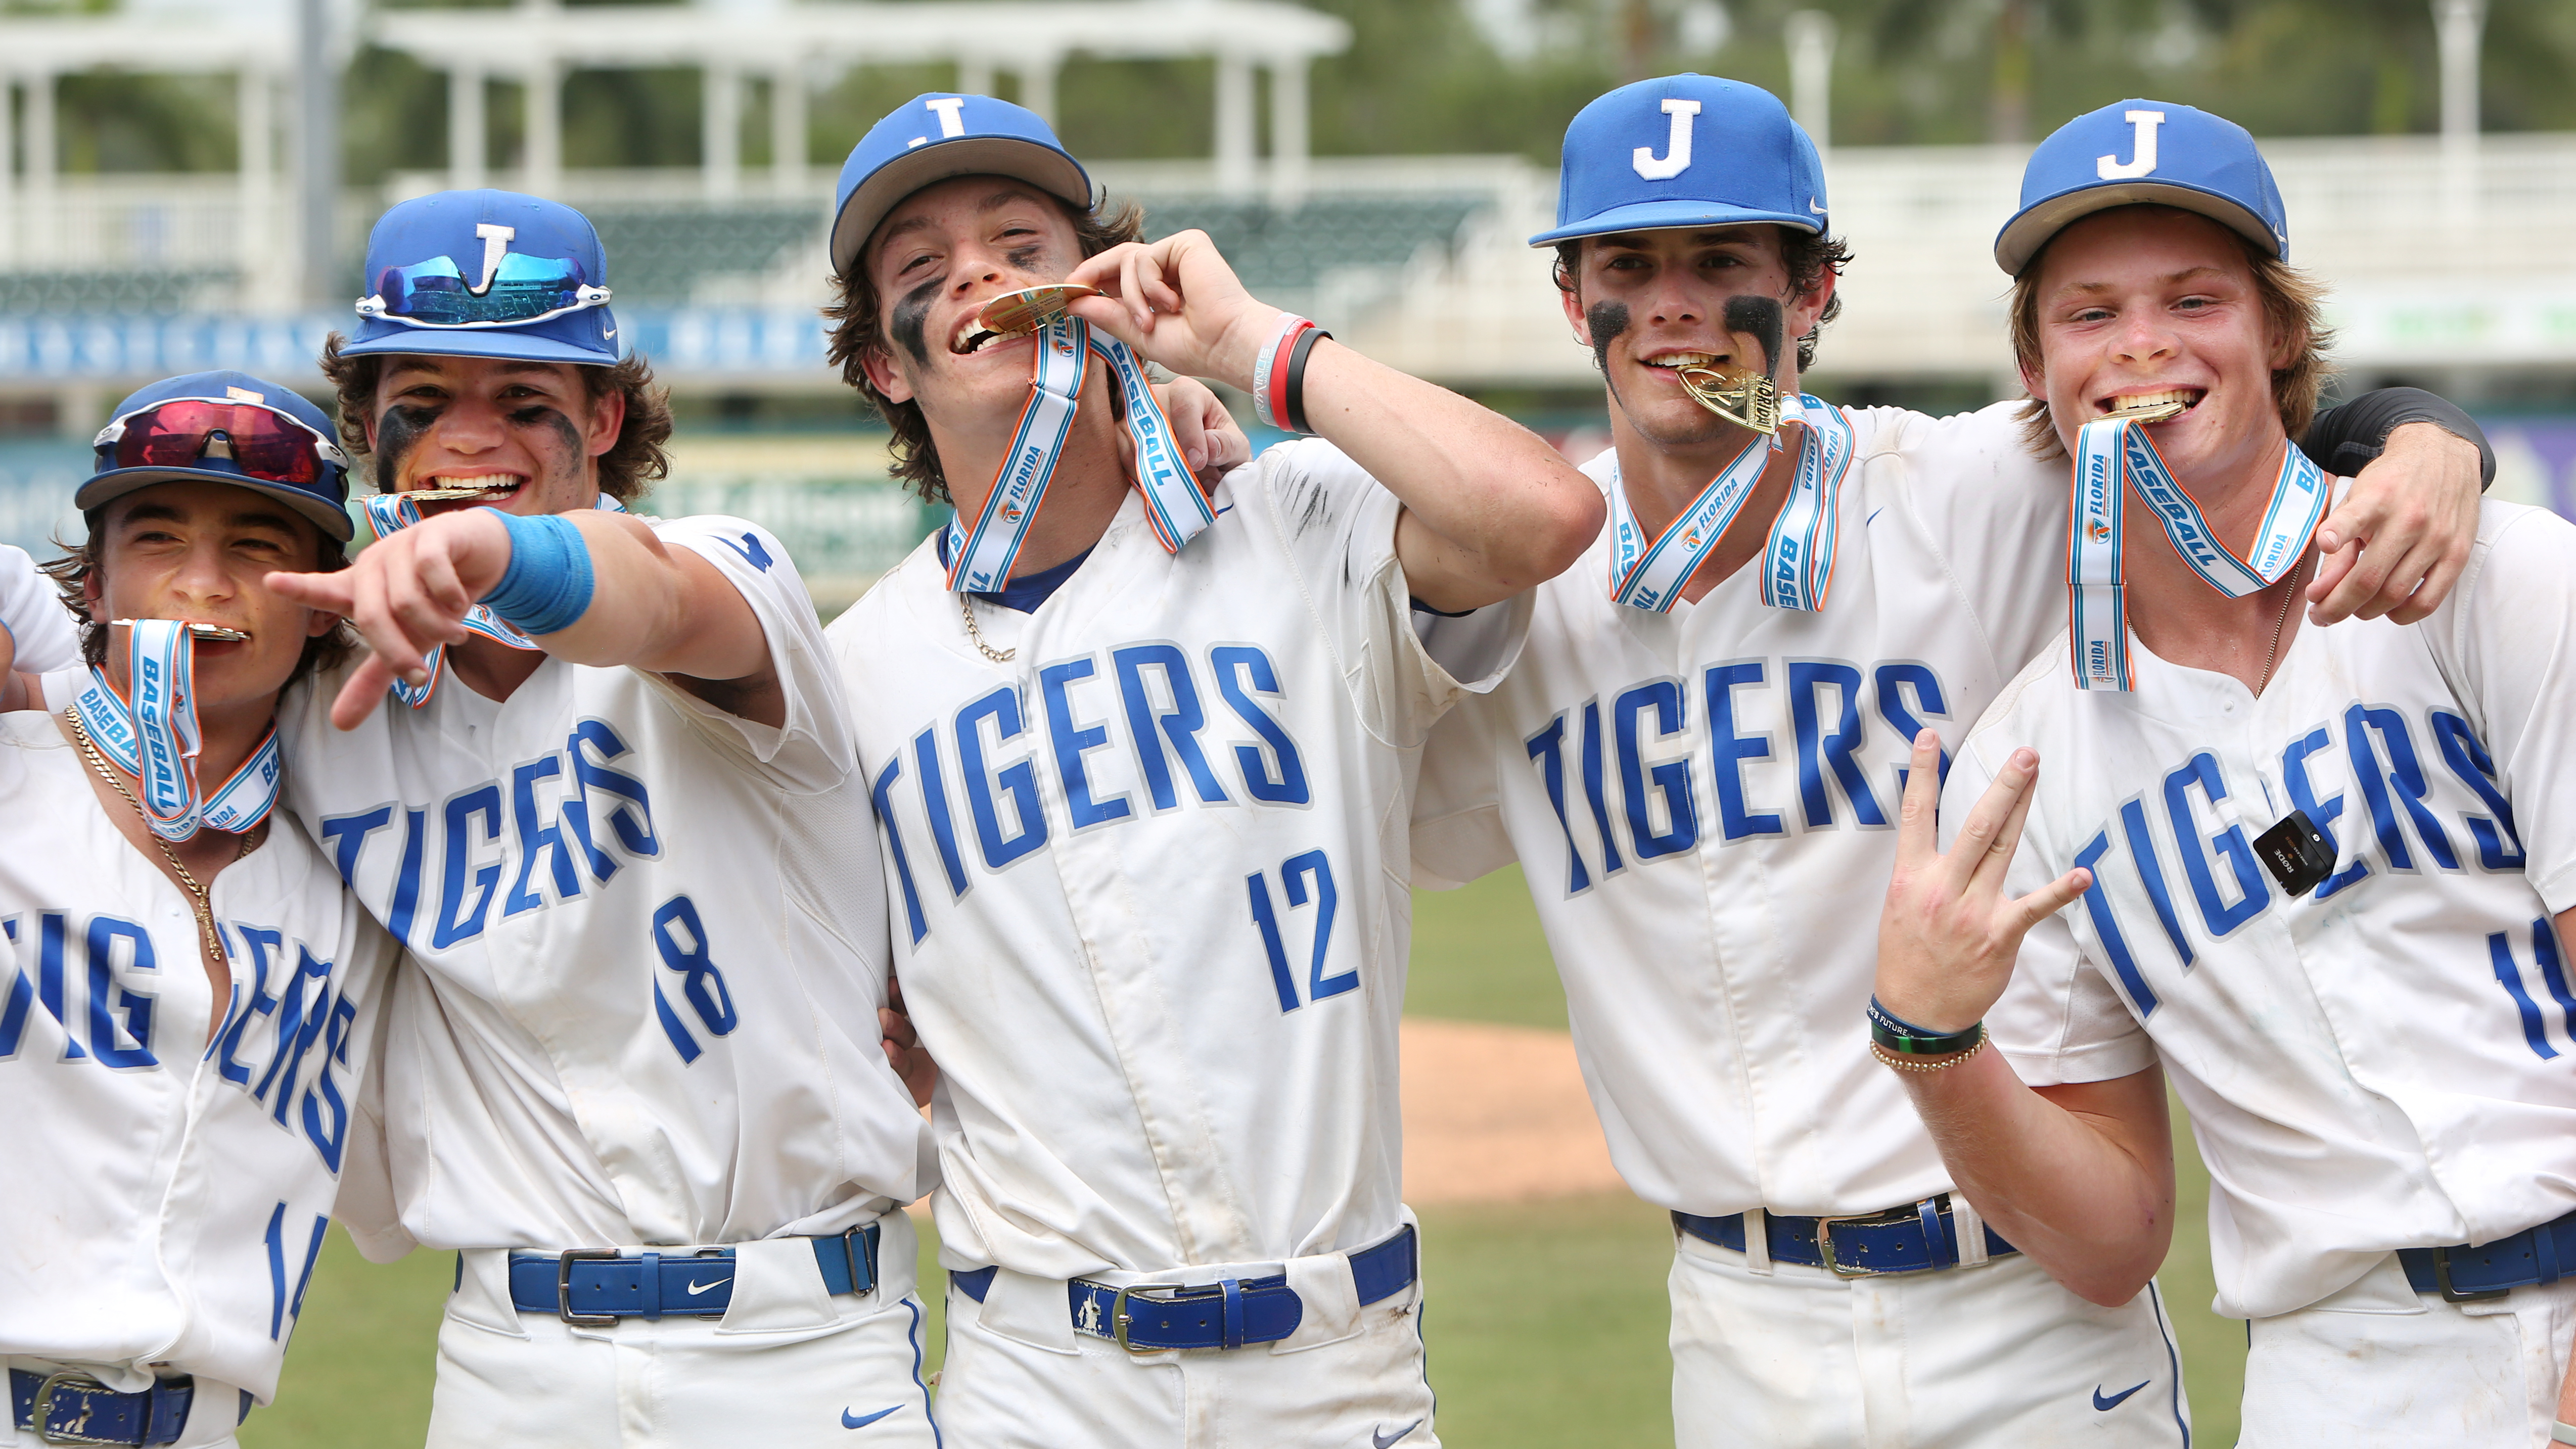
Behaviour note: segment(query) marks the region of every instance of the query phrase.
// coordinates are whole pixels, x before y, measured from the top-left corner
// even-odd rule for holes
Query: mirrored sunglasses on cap
[[[319,482],[326,464],[347,469],[348,458],[334,442],[298,419],[262,404],[230,400],[184,398],[167,400],[116,418],[98,433],[93,447],[111,456],[100,460],[118,469],[144,467],[195,468],[219,440],[238,471],[263,481],[303,486]]]
[[[454,328],[505,326],[534,322],[608,303],[612,295],[607,287],[590,285],[580,262],[571,259],[543,258],[511,253],[502,257],[481,289],[470,285],[451,257],[441,256],[410,266],[386,268],[376,276],[376,293],[356,302],[360,316],[390,319],[417,327]]]

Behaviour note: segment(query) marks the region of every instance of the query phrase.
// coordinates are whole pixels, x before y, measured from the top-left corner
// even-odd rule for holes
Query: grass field
[[[1672,1249],[1664,1215],[1627,1196],[1423,1210],[1429,1363],[1444,1441],[1461,1449],[1552,1449],[1556,1446],[1669,1446],[1665,1279]],[[428,1411],[435,1328],[453,1267],[448,1254],[419,1253],[389,1268],[365,1264],[336,1230],[313,1277],[277,1406],[254,1416],[240,1437],[248,1449],[410,1449],[420,1443]],[[1566,1017],[1556,978],[1516,872],[1506,872],[1462,891],[1419,896],[1408,1008],[1418,1015],[1562,1028]],[[2243,1326],[2207,1312],[2212,1291],[2204,1229],[2207,1183],[2177,1110],[2177,1143],[2182,1175],[2178,1239],[2162,1280],[2182,1342],[2199,1444],[2232,1445],[2244,1347]],[[931,1292],[930,1350],[937,1355],[939,1298]],[[924,1282],[936,1283],[932,1245],[924,1233]]]

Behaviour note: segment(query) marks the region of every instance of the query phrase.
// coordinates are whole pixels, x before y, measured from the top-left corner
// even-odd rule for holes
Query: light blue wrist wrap
[[[595,588],[591,556],[578,528],[568,519],[554,515],[521,516],[504,513],[499,516],[511,535],[512,553],[502,579],[481,601],[508,624],[532,636],[559,632],[577,622],[589,608]]]

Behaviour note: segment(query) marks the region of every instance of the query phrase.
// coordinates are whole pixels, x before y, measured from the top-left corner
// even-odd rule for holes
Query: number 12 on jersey
[[[1324,973],[1339,898],[1325,851],[1318,849],[1287,859],[1279,869],[1290,911],[1314,905],[1315,909],[1307,999],[1318,1001],[1355,989],[1359,983],[1356,969],[1328,977]],[[1256,871],[1246,877],[1251,914],[1262,938],[1283,1015],[1302,1006],[1266,873]]]

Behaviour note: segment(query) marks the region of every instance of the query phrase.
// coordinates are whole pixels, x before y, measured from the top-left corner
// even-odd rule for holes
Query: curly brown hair
[[[2299,351],[2288,366],[2271,371],[2276,409],[2289,438],[2302,438],[2313,420],[2323,388],[2335,369],[2327,356],[2335,336],[2321,318],[2326,288],[2230,228],[2221,228],[2240,246],[2247,260],[2272,338],[2300,338]],[[2011,339],[2018,367],[2025,373],[2041,371],[2038,280],[2049,245],[2043,244],[2014,279],[2009,308]],[[2031,396],[2021,406],[2024,447],[2043,460],[2065,456],[2047,401]],[[2151,203],[2137,203],[2178,216],[2200,216],[2197,212]]]
[[[1780,237],[1783,263],[1789,275],[1791,295],[1807,293],[1820,286],[1828,273],[1839,278],[1854,256],[1844,239],[1787,226],[1774,227]],[[1579,278],[1583,243],[1591,238],[1577,238],[1558,243],[1550,275],[1560,290],[1580,297]],[[1797,340],[1797,366],[1802,373],[1813,369],[1822,328],[1838,319],[1844,302],[1839,292],[1829,300],[1816,325]]]
[[[77,543],[57,538],[52,543],[64,554],[39,566],[57,587],[60,599],[77,621],[81,658],[91,666],[103,665],[112,631],[106,622],[90,616],[86,585],[97,577],[103,590],[104,553],[99,536],[106,509],[104,505],[83,513],[87,536]],[[359,643],[358,635],[344,619],[322,635],[308,639],[296,666],[285,683],[288,687],[316,672],[336,668]],[[313,572],[335,572],[348,566],[344,544],[316,528],[317,552]]]
[[[598,459],[599,488],[624,503],[632,503],[669,472],[666,445],[674,429],[667,389],[656,384],[650,366],[641,353],[631,353],[612,365],[577,365],[588,398],[595,401],[612,393],[622,394],[627,410],[615,445]],[[369,452],[365,422],[373,413],[376,389],[388,354],[347,354],[344,339],[336,330],[327,337],[320,360],[322,374],[336,390],[338,429],[344,449],[355,459],[364,460]]]
[[[952,502],[943,469],[919,406],[912,402],[895,403],[880,393],[866,376],[864,361],[872,353],[882,353],[887,345],[881,297],[866,269],[867,250],[864,246],[848,274],[832,277],[833,299],[821,312],[830,326],[828,358],[846,382],[864,397],[891,428],[892,475],[907,484],[922,501],[938,505]],[[1055,198],[1075,227],[1081,254],[1086,258],[1143,236],[1144,210],[1134,200],[1113,200],[1103,193],[1089,211],[1081,211]]]

